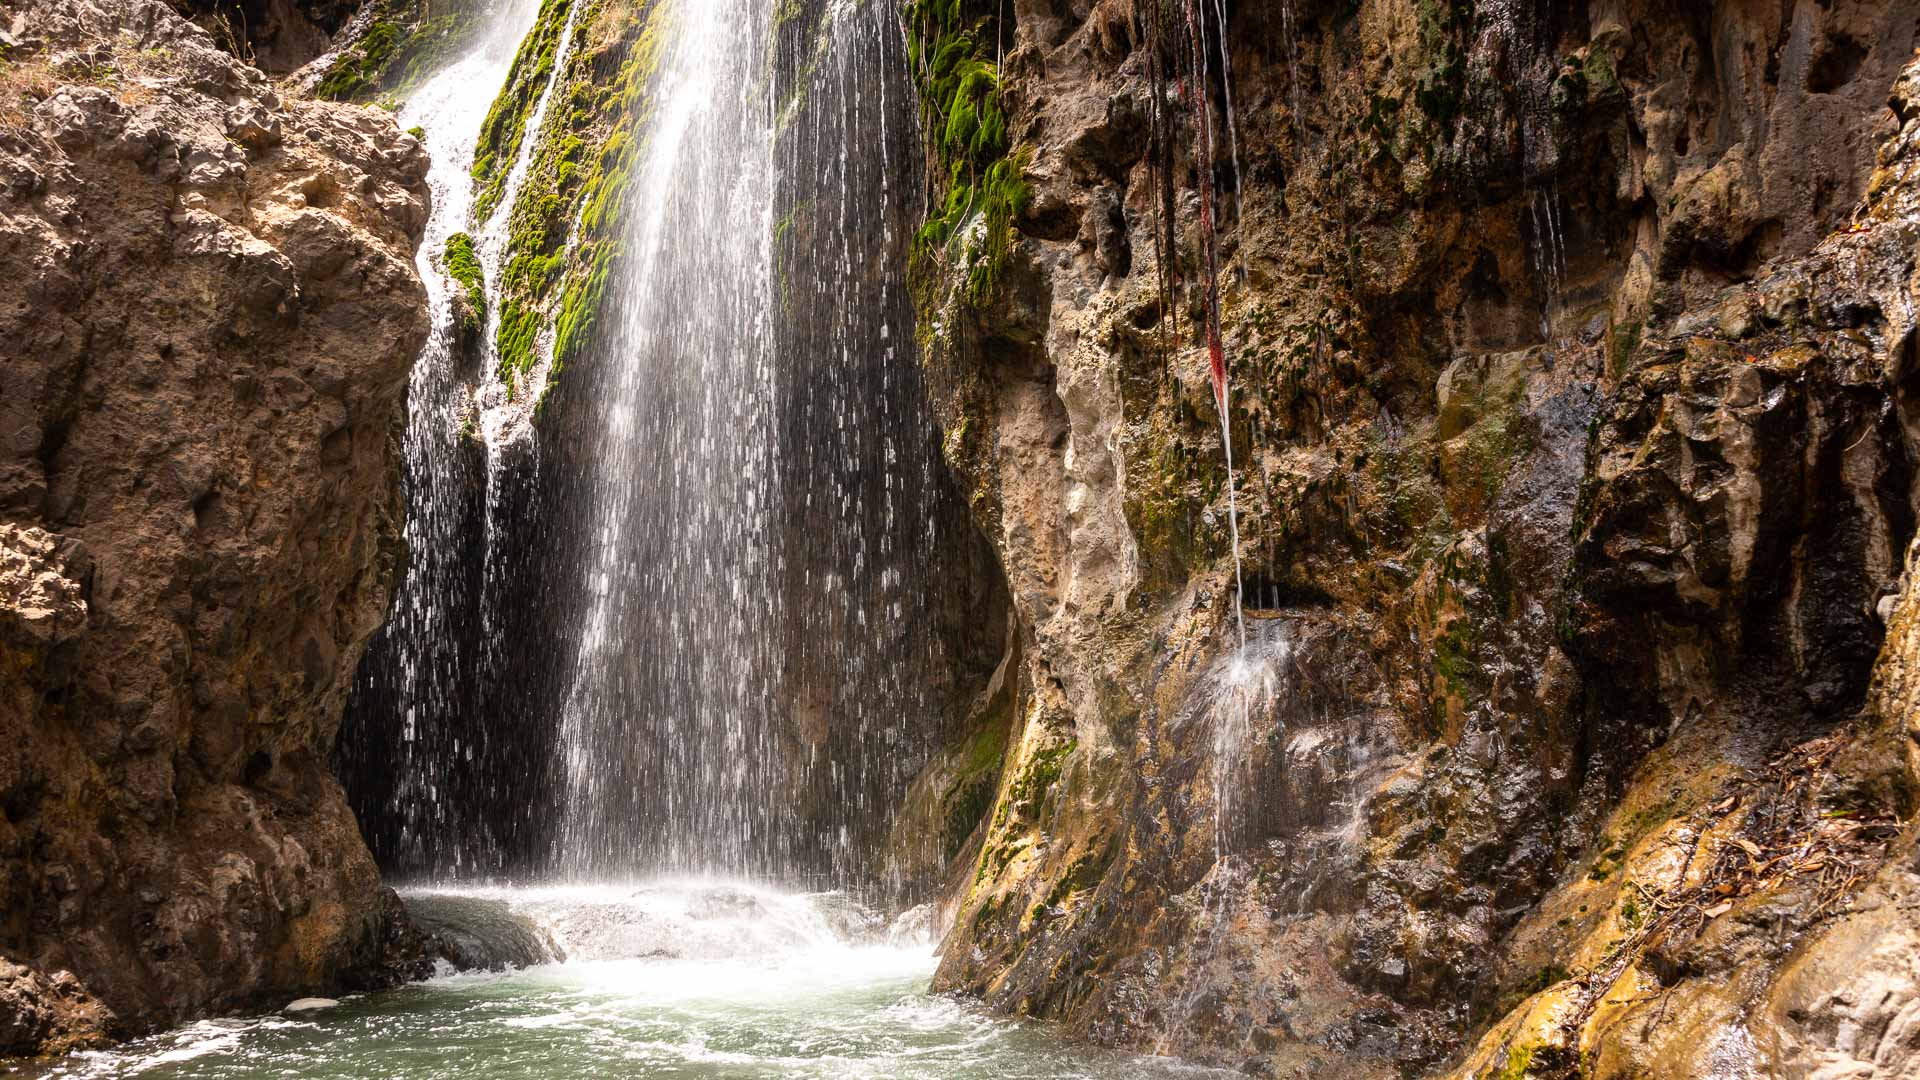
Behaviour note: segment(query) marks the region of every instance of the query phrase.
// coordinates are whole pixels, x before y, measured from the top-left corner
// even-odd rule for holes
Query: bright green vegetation
[[[534,26],[522,42],[509,71],[506,83],[484,120],[470,171],[474,182],[474,216],[482,221],[489,216],[504,193],[505,183],[518,150],[527,134],[526,126],[553,69],[560,40],[574,0],[544,0]]]
[[[444,252],[444,261],[447,271],[464,290],[470,305],[468,330],[477,329],[476,324],[484,324],[487,310],[487,302],[482,268],[475,252],[472,237],[463,231],[448,237]]]
[[[328,100],[355,101],[398,98],[464,44],[481,23],[471,5],[465,2],[428,4],[421,0],[379,0],[379,17],[370,28],[346,49],[315,88],[315,96]]]
[[[668,7],[651,0],[587,0],[577,16],[574,47],[563,61],[555,55],[571,0],[546,0],[535,28],[524,42],[502,94],[490,110],[475,157],[476,217],[483,218],[496,207],[534,105],[556,63],[564,64],[530,160],[525,180],[508,212],[508,245],[498,290],[500,305],[495,341],[500,378],[515,389],[539,359],[540,335],[551,326],[553,366],[550,381],[593,340],[612,267],[623,250],[617,226],[629,195],[628,177],[649,133],[654,106],[649,90],[664,50]]]
[[[1506,1062],[1496,1075],[1496,1080],[1522,1080],[1527,1076],[1532,1064],[1535,1051],[1534,1047],[1515,1044],[1510,1049]]]
[[[996,25],[992,6],[973,0],[908,0],[905,10],[909,37],[909,58],[921,94],[923,119],[933,155],[944,172],[945,188],[938,210],[929,216],[916,237],[916,254],[942,257],[966,272],[964,293],[969,302],[980,304],[992,296],[1009,254],[1013,224],[1031,200],[1031,189],[1024,176],[1027,153],[1011,153],[998,69],[988,58]],[[982,216],[984,226],[978,239],[970,238],[968,226],[976,213]]]

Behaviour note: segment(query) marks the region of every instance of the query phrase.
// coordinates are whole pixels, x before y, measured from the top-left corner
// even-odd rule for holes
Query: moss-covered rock
[[[458,232],[448,237],[442,258],[446,271],[461,288],[459,317],[464,331],[468,333],[476,332],[485,325],[488,309],[483,269],[474,248],[472,237],[467,232]]]
[[[499,377],[516,391],[547,346],[554,361],[548,384],[592,341],[612,270],[621,250],[619,222],[630,196],[629,175],[653,119],[652,80],[658,71],[672,6],[652,0],[546,0],[534,29],[523,43],[505,87],[489,112],[473,165],[476,221],[494,213],[523,140],[533,138],[526,174],[507,213],[508,237],[497,294],[501,311],[494,334]],[[540,131],[524,131],[551,77],[554,86]],[[571,43],[564,56],[558,52],[563,36]]]
[[[312,89],[315,96],[328,100],[391,103],[404,99],[411,88],[470,43],[489,15],[489,6],[479,0],[372,0],[348,27],[349,36],[335,46]]]

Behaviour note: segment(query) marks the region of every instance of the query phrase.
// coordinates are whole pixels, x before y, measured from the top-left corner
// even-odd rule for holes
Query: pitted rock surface
[[[1187,4],[1032,2],[964,5],[1001,74],[1008,133],[1033,191],[992,295],[970,295],[963,266],[923,281],[920,331],[947,455],[1007,573],[1016,625],[1006,677],[1013,721],[993,799],[948,879],[951,928],[936,983],[1103,1040],[1281,1077],[1771,1075],[1905,1075],[1913,988],[1883,960],[1907,947],[1913,769],[1910,614],[1897,597],[1920,502],[1916,375],[1915,3],[1695,5],[1257,2],[1221,6],[1232,29],[1207,89],[1235,466],[1229,476],[1208,369],[1193,97],[1174,99],[1166,147],[1152,138],[1155,12],[1173,12],[1160,62],[1181,61]]]
[[[396,446],[409,366],[428,328],[412,253],[427,212],[424,151],[381,111],[284,99],[267,80],[155,0],[3,0],[6,59],[0,65],[0,296],[0,777],[0,959],[9,964],[0,1022],[11,1052],[37,1049],[382,980],[400,908],[383,897],[376,871],[326,762],[351,673],[389,598],[399,514]]]

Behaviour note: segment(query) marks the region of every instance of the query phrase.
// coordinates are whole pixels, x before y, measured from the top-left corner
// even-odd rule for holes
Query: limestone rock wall
[[[995,73],[1020,191],[1000,266],[978,160],[956,157],[938,44],[919,53],[933,218],[945,192],[975,182],[919,279],[923,355],[952,463],[1007,573],[1016,627],[1008,675],[1014,720],[993,798],[954,868],[941,985],[1111,1041],[1279,1076],[1831,1075],[1903,1075],[1914,996],[1896,962],[1910,933],[1912,775],[1899,583],[1914,530],[1912,58],[1920,9],[1911,3],[1583,4],[1258,1],[1226,4],[972,3],[941,34]],[[1229,476],[1206,366],[1199,190],[1191,100],[1154,98],[1153,67],[1181,69],[1188,7],[1229,33],[1205,38],[1234,468]]]
[[[147,0],[18,0],[0,5],[0,462],[0,1002],[0,1051],[49,1050],[205,1014],[383,978],[384,948],[399,919],[326,762],[351,672],[389,597],[399,517],[396,445],[409,366],[428,329],[412,248],[426,216],[425,153],[383,112],[288,99],[163,4]]]

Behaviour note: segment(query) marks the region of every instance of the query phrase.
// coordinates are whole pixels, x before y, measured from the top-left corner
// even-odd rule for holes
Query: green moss
[[[1471,621],[1463,616],[1453,618],[1435,643],[1433,660],[1435,672],[1441,681],[1446,696],[1464,701],[1468,695],[1467,679],[1473,670],[1474,636]]]
[[[1604,841],[1607,846],[1601,851],[1588,875],[1589,879],[1598,882],[1604,882],[1620,869],[1626,854],[1625,844],[1608,836]]]
[[[1006,750],[1009,726],[1005,718],[990,721],[973,733],[959,749],[959,760],[954,769],[953,780],[943,797],[942,835],[947,843],[943,858],[949,860],[955,857],[970,834],[991,808]]]
[[[1533,1061],[1535,1051],[1532,1046],[1514,1045],[1510,1049],[1506,1060],[1502,1068],[1494,1074],[1492,1080],[1523,1080],[1527,1077]]]
[[[648,0],[548,0],[482,130],[490,161],[476,153],[474,178],[492,191],[483,203],[477,195],[476,213],[485,217],[504,193],[505,178],[523,136],[538,139],[508,218],[506,259],[497,288],[501,309],[495,341],[500,377],[515,389],[540,359],[539,340],[549,325],[553,331],[548,385],[595,340],[612,270],[625,251],[618,223],[630,194],[629,181],[656,106],[649,90],[663,54],[668,6]],[[551,70],[568,2],[581,2],[575,34],[586,36],[565,60],[555,100],[539,132],[522,130]]]
[[[315,88],[315,96],[328,100],[353,100],[378,88],[379,78],[406,36],[401,26],[392,21],[380,21],[373,24],[363,36],[339,59]]]
[[[509,297],[503,301],[495,338],[499,369],[502,380],[511,388],[517,388],[518,379],[534,367],[538,359],[538,336],[544,322],[539,311],[516,298]]]
[[[963,297],[976,306],[991,299],[1010,253],[1014,223],[1031,202],[1031,188],[1024,176],[1029,154],[1011,154],[998,69],[988,60],[996,8],[969,0],[910,0],[906,5],[910,61],[922,99],[923,124],[945,181],[939,204],[916,235],[914,271],[918,277],[953,265],[965,273]],[[968,226],[976,213],[985,219],[979,237],[956,246],[953,239],[969,236]]]
[[[575,0],[544,0],[534,26],[519,47],[503,87],[484,119],[470,170],[475,189],[473,212],[476,220],[483,220],[491,214],[502,194],[513,161],[528,134],[526,130],[531,114],[553,71],[557,50]]]
[[[1509,464],[1524,452],[1527,441],[1515,417],[1496,415],[1484,419],[1468,432],[1463,461],[1466,467],[1466,479],[1480,499],[1483,506],[1492,503],[1503,486]]]
[[[1014,811],[1032,818],[1037,818],[1054,786],[1061,777],[1067,759],[1078,745],[1070,738],[1065,741],[1036,752],[1010,787],[1006,803]]]
[[[377,0],[380,17],[337,58],[313,92],[324,100],[366,101],[381,97],[379,104],[396,106],[412,87],[458,52],[482,23],[477,6],[466,3],[426,3],[421,0]]]
[[[1608,356],[1608,374],[1615,378],[1623,377],[1632,367],[1633,358],[1639,347],[1643,333],[1643,324],[1637,321],[1617,325],[1610,334]]]
[[[464,290],[470,305],[469,319],[483,324],[486,316],[487,302],[482,268],[475,252],[471,236],[463,231],[448,237],[443,256],[445,266],[449,274]],[[477,329],[470,321],[469,329]]]
[[[1630,816],[1624,824],[1624,832],[1629,841],[1636,841],[1654,828],[1667,822],[1674,816],[1675,804],[1672,799],[1666,799],[1641,809]]]
[[[1415,79],[1414,102],[1423,113],[1442,128],[1450,126],[1460,113],[1464,94],[1466,53],[1463,40],[1472,11],[1472,5],[1444,3],[1439,0],[1419,0],[1416,11],[1420,62]]]
[[[942,853],[943,862],[950,861],[958,855],[966,840],[991,807],[996,785],[990,775],[978,778],[956,791],[955,797],[949,800],[942,824],[942,834],[946,841]]]
[[[1111,863],[1116,848],[1110,844],[1093,851],[1086,852],[1069,864],[1066,870],[1054,884],[1040,905],[1045,908],[1059,907],[1078,893],[1092,889],[1101,881]]]

